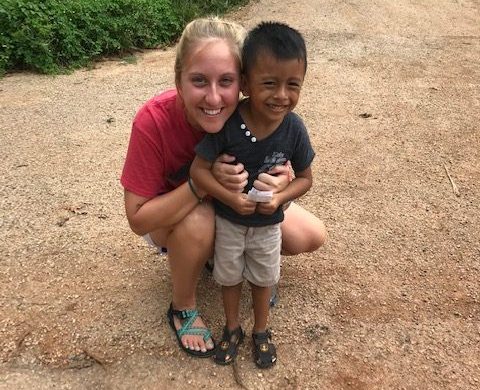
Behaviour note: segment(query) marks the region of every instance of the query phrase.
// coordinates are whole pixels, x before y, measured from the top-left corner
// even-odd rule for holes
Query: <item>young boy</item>
[[[247,279],[251,286],[254,314],[254,324],[252,333],[256,366],[263,368],[271,367],[276,361],[276,350],[271,340],[271,334],[267,327],[271,289],[278,281],[280,274],[281,231],[280,224],[284,217],[282,205],[305,194],[313,184],[310,165],[315,155],[302,120],[292,112],[298,101],[307,66],[305,42],[299,32],[282,23],[263,22],[249,32],[244,43],[242,58],[243,69],[242,82],[242,92],[247,98],[240,102],[236,110],[219,133],[206,135],[196,148],[196,157],[189,172],[194,183],[214,197],[216,216],[215,265],[213,273],[215,279],[221,285],[226,321],[221,342],[217,348],[214,359],[216,363],[225,365],[233,362],[244,336],[239,317],[239,305],[243,279]],[[248,184],[243,193],[232,193],[218,183],[209,170],[217,156],[222,153],[233,155],[242,163],[249,174]],[[273,194],[246,194],[251,190],[258,175],[269,170],[276,165],[282,165],[290,159],[296,177],[283,191]]]

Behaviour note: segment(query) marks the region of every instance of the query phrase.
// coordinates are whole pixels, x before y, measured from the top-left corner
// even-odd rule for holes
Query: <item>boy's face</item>
[[[242,90],[245,95],[250,97],[250,103],[251,111],[255,113],[254,121],[260,124],[263,122],[266,126],[270,123],[280,123],[288,112],[292,111],[298,103],[299,97],[305,74],[305,65],[303,61],[298,59],[284,60],[280,60],[269,54],[261,53],[257,58],[255,63],[243,78],[242,83]]]

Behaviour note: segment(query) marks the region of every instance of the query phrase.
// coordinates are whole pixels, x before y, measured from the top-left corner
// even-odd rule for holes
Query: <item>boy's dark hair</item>
[[[242,51],[242,65],[244,74],[248,74],[251,69],[254,65],[258,55],[263,52],[271,55],[279,60],[286,60],[297,59],[304,62],[304,69],[307,70],[307,58],[306,47],[304,39],[298,31],[283,23],[277,22],[262,22],[250,31],[245,39]]]

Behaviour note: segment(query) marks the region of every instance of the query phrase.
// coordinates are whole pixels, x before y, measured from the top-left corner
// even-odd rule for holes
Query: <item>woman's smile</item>
[[[209,133],[215,133],[220,131],[226,121],[234,111],[238,102],[239,94],[239,74],[240,70],[238,61],[231,51],[230,47],[223,39],[205,40],[189,57],[184,66],[178,88],[179,94],[184,104],[187,121],[195,128]]]

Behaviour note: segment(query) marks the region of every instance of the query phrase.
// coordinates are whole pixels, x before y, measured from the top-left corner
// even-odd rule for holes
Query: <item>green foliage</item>
[[[94,59],[100,56],[116,54],[138,48],[151,48],[172,43],[178,36],[187,22],[196,17],[208,14],[221,14],[235,6],[245,3],[249,0],[206,0],[200,1],[184,0],[1,0],[0,5],[0,74],[12,69],[26,69],[46,73],[57,73],[87,65]]]
[[[208,15],[219,15],[223,14],[236,6],[248,3],[248,0],[176,0],[175,4],[178,14],[184,23],[201,16]]]

